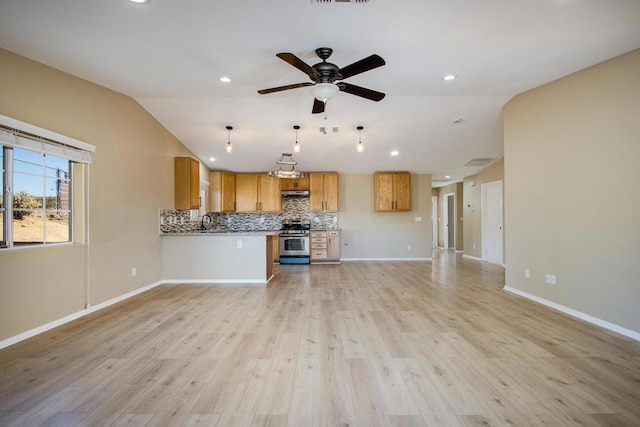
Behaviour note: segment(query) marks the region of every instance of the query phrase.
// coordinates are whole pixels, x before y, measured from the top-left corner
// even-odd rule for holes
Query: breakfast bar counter
[[[162,234],[162,254],[163,278],[165,283],[267,283],[273,276],[273,236],[278,234],[278,231],[228,231],[224,232],[198,232],[170,233]]]

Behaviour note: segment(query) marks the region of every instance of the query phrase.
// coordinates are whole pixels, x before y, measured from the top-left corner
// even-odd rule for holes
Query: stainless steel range
[[[310,264],[310,220],[292,219],[290,220],[283,220],[282,227],[279,237],[280,264]]]

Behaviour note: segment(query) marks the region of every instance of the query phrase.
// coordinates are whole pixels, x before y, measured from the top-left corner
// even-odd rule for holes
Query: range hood
[[[294,198],[309,197],[309,191],[307,190],[282,190],[281,193],[282,198]]]

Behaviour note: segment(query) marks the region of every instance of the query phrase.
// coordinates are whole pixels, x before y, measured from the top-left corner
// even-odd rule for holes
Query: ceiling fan
[[[313,86],[312,91],[315,96],[312,113],[321,113],[325,111],[326,101],[340,91],[378,102],[384,98],[385,94],[380,92],[340,81],[353,76],[376,68],[385,65],[384,59],[375,54],[342,68],[326,61],[331,55],[334,49],[322,47],[315,50],[316,54],[323,61],[312,66],[309,65],[292,53],[278,53],[276,56],[297,68],[308,75],[312,82],[300,83],[260,90],[258,94],[266,94],[303,87]]]

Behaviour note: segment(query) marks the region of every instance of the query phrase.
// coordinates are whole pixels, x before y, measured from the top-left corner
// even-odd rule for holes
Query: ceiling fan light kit
[[[258,94],[266,94],[298,88],[311,86],[314,99],[312,110],[313,114],[325,112],[326,102],[340,91],[377,102],[385,97],[384,93],[340,81],[348,78],[382,66],[386,64],[383,58],[375,54],[342,68],[327,61],[334,50],[327,47],[322,47],[315,50],[316,54],[323,61],[311,66],[292,53],[283,52],[275,55],[306,74],[312,82],[298,83],[266,89],[259,90]]]
[[[338,86],[332,83],[320,83],[313,85],[311,90],[315,98],[319,101],[325,103],[336,95],[339,90]]]

